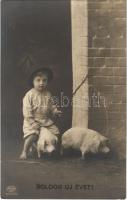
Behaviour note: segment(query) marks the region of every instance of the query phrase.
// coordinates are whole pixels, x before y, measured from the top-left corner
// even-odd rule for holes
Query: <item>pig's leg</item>
[[[81,159],[81,160],[85,160],[85,155],[87,151],[87,148],[83,147],[80,148],[82,149],[80,149],[82,154]]]
[[[24,160],[27,159],[27,154],[30,147],[33,143],[33,142],[37,141],[38,137],[36,134],[33,134],[31,135],[26,138],[25,138],[23,150],[20,156],[20,159]]]
[[[64,150],[62,146],[61,145],[60,151],[60,155],[63,156],[63,150]]]
[[[41,158],[41,153],[40,149],[37,150],[38,154],[38,158]]]
[[[80,152],[82,153],[81,160],[85,160],[85,152]]]

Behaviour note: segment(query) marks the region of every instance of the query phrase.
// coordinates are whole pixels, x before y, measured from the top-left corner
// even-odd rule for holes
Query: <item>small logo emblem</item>
[[[11,186],[7,186],[6,191],[6,195],[17,195],[17,190],[15,185],[9,185]]]

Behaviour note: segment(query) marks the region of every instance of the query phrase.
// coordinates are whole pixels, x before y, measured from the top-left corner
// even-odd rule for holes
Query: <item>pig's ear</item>
[[[109,141],[110,140],[106,137],[105,137],[103,142],[107,144]]]
[[[98,147],[98,152],[100,152],[103,145],[101,141]]]
[[[54,144],[57,145],[58,140],[57,137],[54,141]]]
[[[46,141],[44,141],[44,149],[46,146]]]
[[[105,137],[104,136],[100,142],[100,144],[99,149],[100,149],[105,146],[106,146],[109,141],[109,139]]]
[[[106,141],[109,142],[109,140],[110,139],[106,138]]]

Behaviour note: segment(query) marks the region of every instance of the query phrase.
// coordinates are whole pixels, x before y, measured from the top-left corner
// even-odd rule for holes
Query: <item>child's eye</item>
[[[42,81],[40,80],[42,79],[37,79],[38,82]]]

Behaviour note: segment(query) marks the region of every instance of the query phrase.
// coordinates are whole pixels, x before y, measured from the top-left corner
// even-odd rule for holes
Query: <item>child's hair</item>
[[[47,76],[48,80],[49,83],[53,78],[53,73],[51,69],[47,68],[40,68],[36,70],[30,75],[29,82],[30,87],[33,87],[33,81],[36,76],[40,76],[44,74],[45,75]]]

